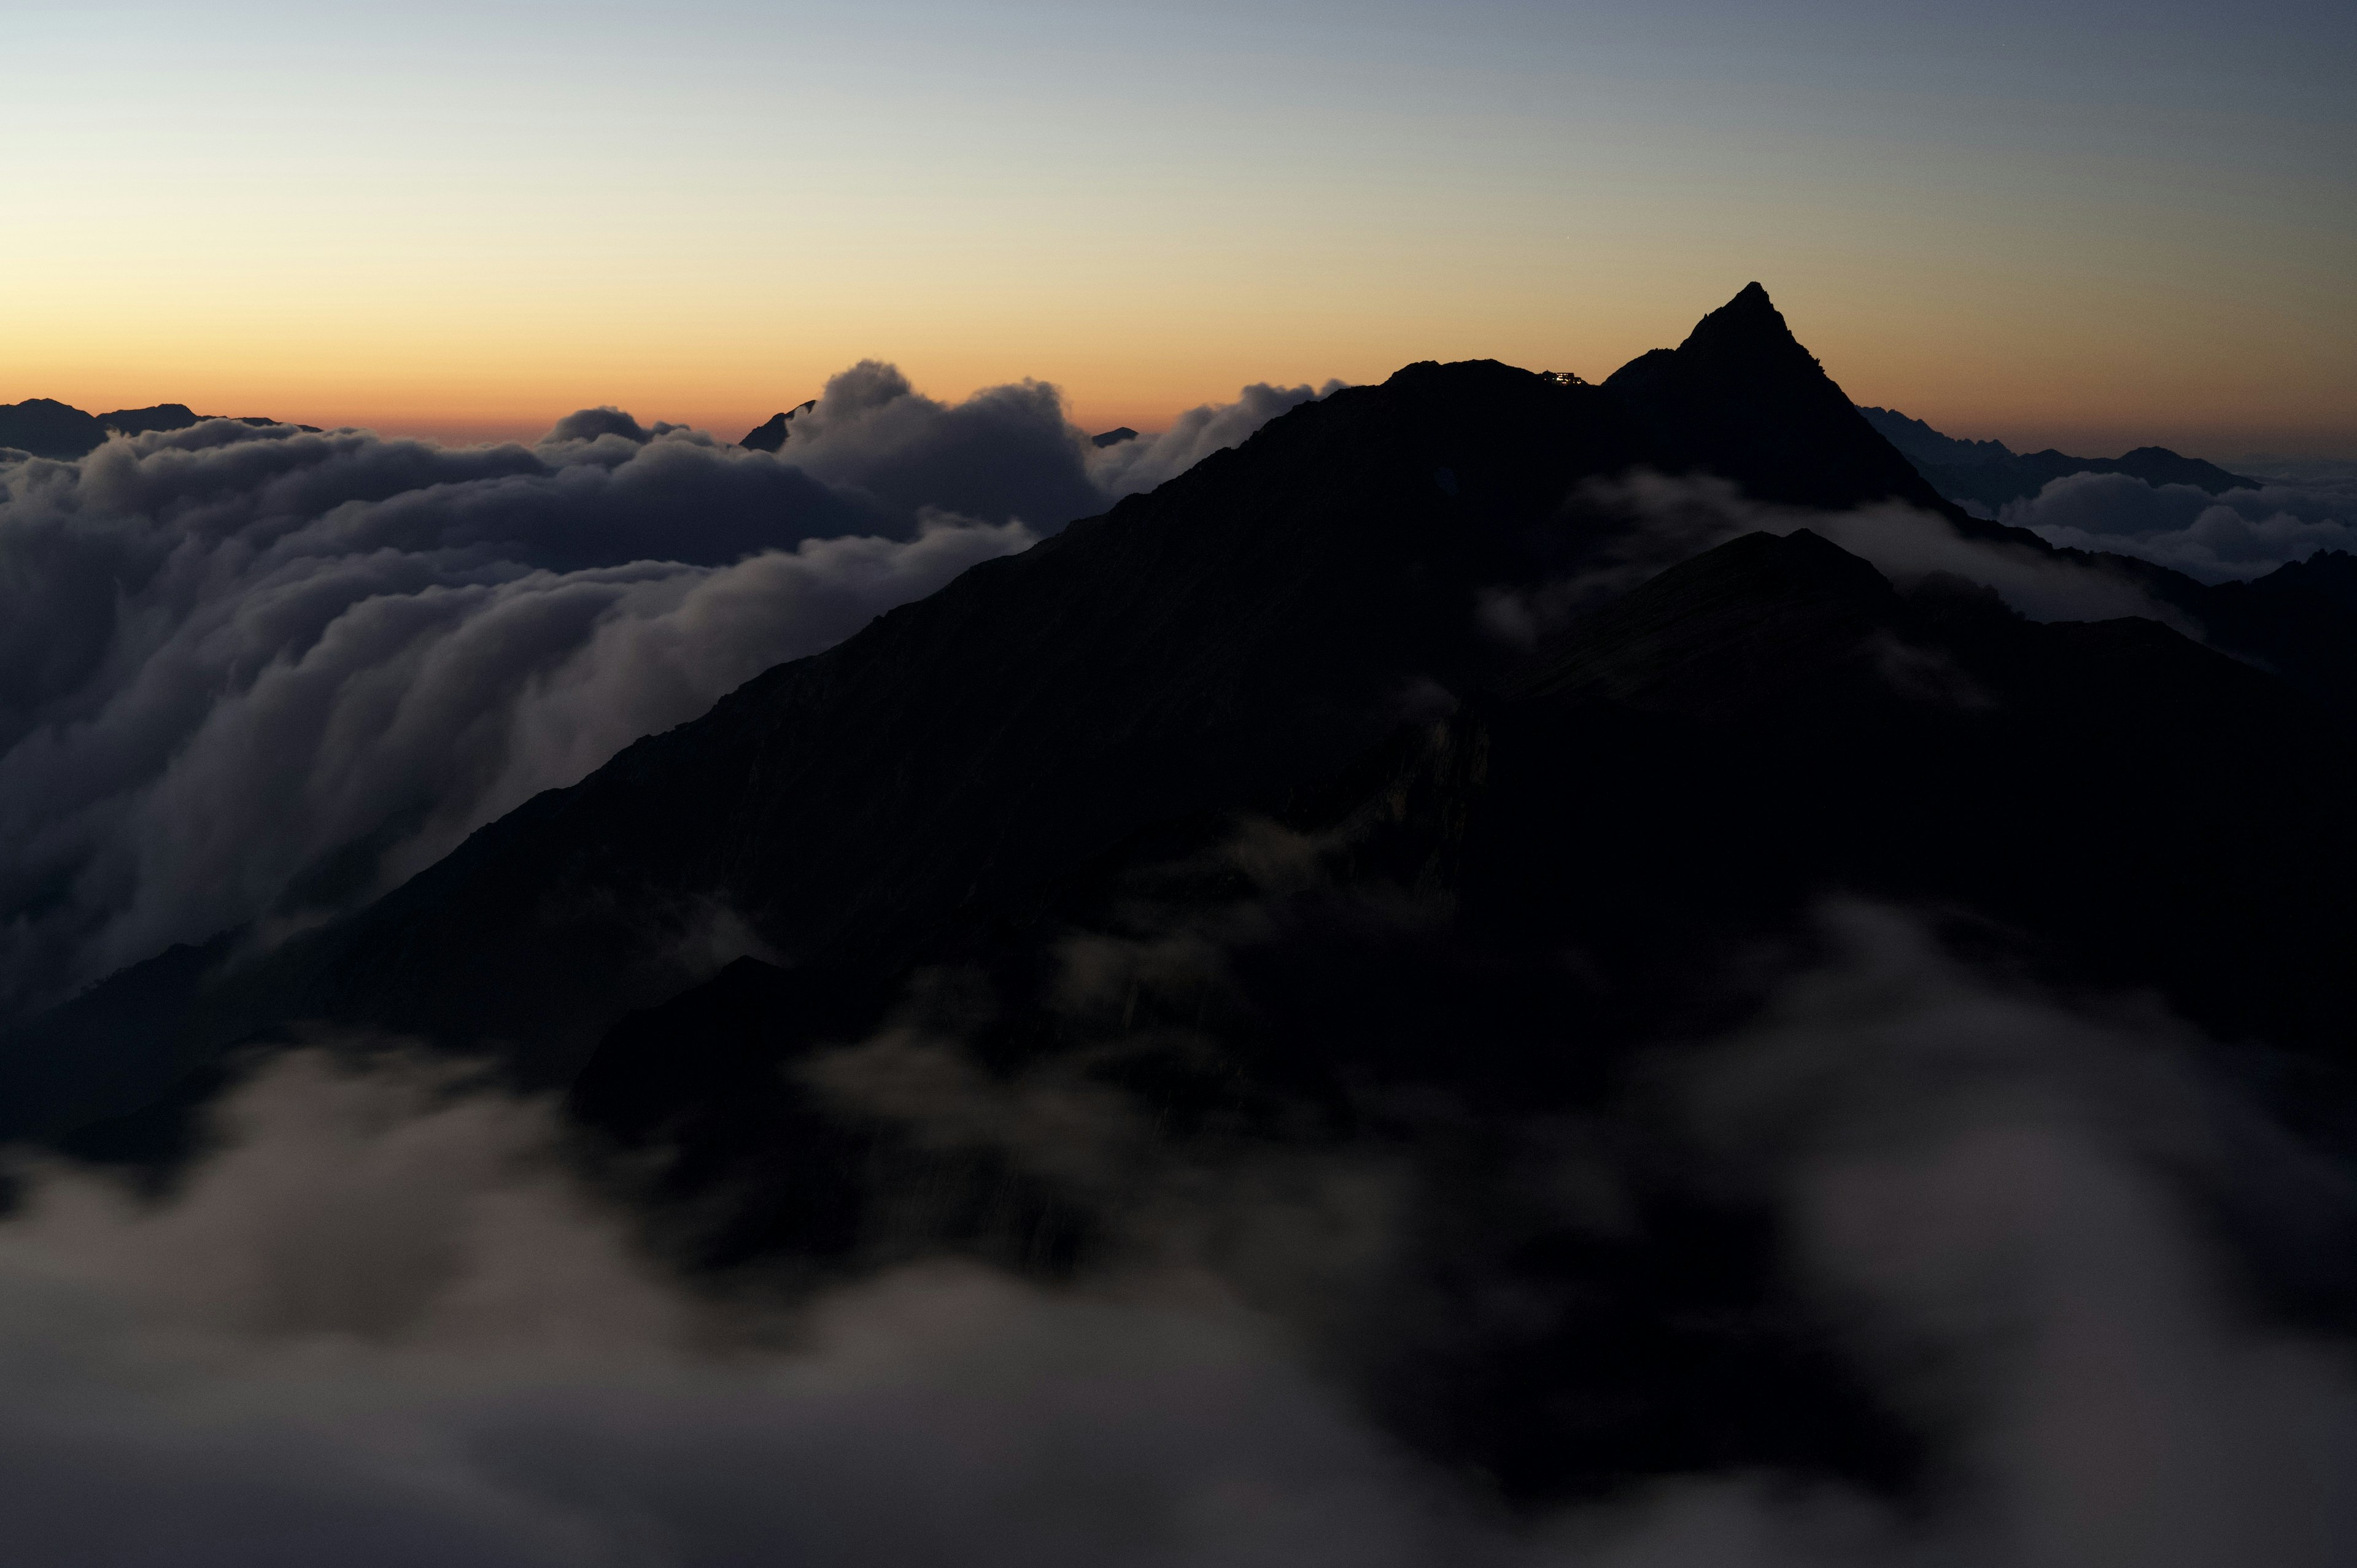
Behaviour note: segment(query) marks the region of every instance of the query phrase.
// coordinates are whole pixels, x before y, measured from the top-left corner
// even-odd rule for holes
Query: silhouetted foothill
[[[1138,432],[1127,426],[1121,426],[1093,435],[1091,439],[1092,446],[1102,449],[1136,439]]]

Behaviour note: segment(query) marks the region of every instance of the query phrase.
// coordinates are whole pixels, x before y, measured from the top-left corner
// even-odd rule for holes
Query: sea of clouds
[[[1178,473],[1333,387],[1245,387],[1235,402],[1188,411],[1165,432],[1099,448],[1070,422],[1056,389],[1032,381],[987,389],[954,404],[922,396],[893,367],[870,360],[835,376],[774,456],[604,408],[570,414],[536,444],[472,446],[224,422],[112,441],[77,463],[0,454],[0,1022],[167,948],[255,922],[262,940],[326,918],[403,880],[537,791],[576,782],[635,738],[687,720],[763,668],[832,646],[879,613]],[[2199,631],[2127,581],[2027,550],[1964,538],[1939,519],[1896,504],[1832,514],[1757,505],[1721,481],[1636,474],[1587,487],[1576,508],[1633,523],[1565,582],[1501,585],[1480,607],[1491,631],[1519,643],[1682,558],[1746,531],[1812,528],[1899,578],[1948,570],[1988,585],[2034,619],[2144,615]],[[2217,582],[2356,543],[2357,489],[2332,469],[2219,496],[2112,475],[2072,475],[2004,516],[2056,544],[2142,557]]]
[[[2357,479],[2321,464],[2317,471],[2299,480],[2269,481],[2217,494],[2187,485],[2153,486],[2124,474],[2081,473],[2049,481],[2036,496],[2007,504],[1998,521],[2029,530],[2058,546],[2137,556],[2209,583],[2254,578],[2321,551],[2357,551]]]
[[[1824,912],[1824,951],[1734,1035],[1662,1049],[1639,1077],[1669,1156],[1743,1201],[1766,1200],[1784,1235],[1780,1290],[1839,1326],[1842,1355],[1932,1441],[1932,1471],[1903,1502],[1829,1477],[1744,1472],[1658,1477],[1608,1502],[1515,1513],[1477,1477],[1431,1464],[1365,1413],[1364,1392],[1325,1354],[1331,1308],[1402,1235],[1414,1194],[1331,1149],[1326,1187],[1356,1223],[1269,1201],[1270,1183],[1197,1166],[1134,1216],[1132,1245],[1058,1284],[942,1258],[905,1262],[816,1290],[737,1281],[725,1292],[672,1280],[640,1250],[632,1222],[568,1175],[545,1108],[453,1078],[447,1064],[313,1050],[278,1057],[217,1108],[213,1150],[167,1193],[52,1162],[20,1167],[21,1202],[0,1222],[0,1507],[8,1556],[44,1564],[1040,1564],[1072,1568],[2328,1568],[2357,1554],[2357,1359],[2296,1302],[2346,1288],[2357,1183],[2220,1076],[2214,1047],[2134,1001],[2067,1002],[1972,970],[1903,911],[1852,905]],[[884,1041],[846,1047],[840,1078],[886,1110],[945,1137],[1011,1138],[1086,1184],[1117,1105],[1015,1118],[986,1073],[930,1073],[895,1113],[873,1092]]]
[[[1035,381],[988,389],[953,404],[920,395],[893,367],[867,361],[835,377],[774,456],[606,408],[569,415],[536,444],[453,447],[351,430],[316,433],[223,423],[113,440],[77,463],[0,452],[0,1017],[54,1000],[121,966],[258,918],[281,930],[323,918],[397,883],[535,792],[576,781],[636,737],[686,721],[763,668],[831,646],[880,613],[1183,469],[1317,392],[1261,386],[1181,416],[1168,432],[1100,450],[1070,423],[1056,389]]]
[[[1729,1036],[1660,1047],[1636,1074],[1655,1145],[1627,1153],[1777,1214],[1781,1290],[1836,1333],[1846,1360],[1931,1442],[1932,1474],[1901,1502],[1821,1476],[1737,1472],[1660,1477],[1609,1502],[1523,1512],[1397,1440],[1336,1343],[1411,1237],[1419,1173],[1382,1149],[1182,1154],[1139,1134],[1150,1112],[1053,1071],[1007,1084],[945,1039],[880,1036],[812,1065],[813,1080],[942,1146],[987,1145],[1094,1198],[1118,1245],[1054,1285],[942,1256],[809,1284],[683,1283],[659,1263],[645,1229],[577,1176],[559,1117],[436,1064],[355,1043],[277,1056],[213,1109],[207,1153],[159,1190],[25,1154],[0,1230],[0,1555],[47,1564],[957,1563],[1157,1568],[1458,1563],[1512,1568],[2323,1567],[2357,1555],[2357,1360],[2350,1343],[2357,1187],[2345,1149],[2284,1127],[2233,1056],[2136,1000],[2052,996],[1967,966],[1908,912],[1841,905],[1824,912],[1822,953]],[[258,918],[292,926],[363,899],[541,789],[572,782],[637,736],[693,717],[733,685],[1227,446],[1317,392],[1254,387],[1155,436],[1099,450],[1030,382],[943,404],[871,363],[837,377],[775,456],[604,409],[571,415],[537,444],[475,447],[224,424],[113,441],[79,463],[0,459],[0,1012],[43,1001],[166,945]],[[1956,571],[2045,620],[2167,613],[2122,580],[1890,506],[1834,515],[1759,506],[1722,483],[1631,474],[1577,497],[1584,516],[1617,520],[1581,574],[1494,593],[1479,613],[1518,641],[1727,537],[1810,527],[1899,577]],[[2281,560],[2326,545],[2346,510],[2060,481],[2015,519],[2061,542],[2266,561],[2209,513],[2222,505]],[[1592,1187],[1594,1150],[1540,1190]]]
[[[1581,568],[1541,584],[1499,585],[1484,593],[1476,612],[1483,629],[1510,645],[1531,647],[1539,637],[1704,551],[1756,531],[1783,536],[1806,529],[1866,561],[1898,584],[1945,573],[1993,590],[2008,607],[2029,619],[2045,622],[2139,617],[2160,621],[2198,639],[2201,628],[2125,576],[2022,543],[1968,537],[1938,514],[1894,499],[1838,512],[1760,501],[1729,481],[1710,476],[1669,476],[1642,469],[1585,483],[1570,499],[1569,511],[1591,531],[1593,543]]]

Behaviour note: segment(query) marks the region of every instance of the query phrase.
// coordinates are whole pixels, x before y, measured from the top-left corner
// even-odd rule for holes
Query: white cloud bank
[[[834,644],[875,617],[1238,439],[1310,392],[1248,388],[1238,404],[1198,410],[1108,459],[1067,422],[1055,389],[1033,382],[986,390],[956,405],[921,397],[891,367],[869,362],[837,376],[775,456],[603,408],[568,415],[540,445],[469,447],[221,423],[112,441],[78,463],[0,461],[0,1015],[55,999],[120,966],[264,915],[289,924],[334,911],[414,872],[538,790],[576,781],[635,737],[686,721],[761,669]]]
[[[2152,486],[2126,475],[2083,473],[2050,481],[2037,496],[2010,503],[2002,510],[2002,521],[2029,529],[2057,545],[2139,556],[2210,583],[2256,577],[2321,550],[2357,551],[2357,485],[2320,477],[2313,483],[2274,483],[2214,495],[2190,485]]]
[[[1477,612],[1482,627],[1504,641],[1527,647],[1543,634],[1687,559],[1746,533],[1762,532],[1782,536],[1806,528],[1867,562],[1898,584],[1944,572],[1993,589],[2008,606],[2034,621],[2064,621],[2139,617],[2161,621],[2194,636],[2200,628],[2129,581],[2022,545],[1968,538],[1938,515],[1896,501],[1835,512],[1759,501],[1727,480],[1708,477],[1673,477],[1639,469],[1616,478],[1590,481],[1571,499],[1568,513],[1598,539],[1586,568],[1534,587],[1500,588],[1483,596]]]
[[[1387,1440],[1317,1365],[1318,1301],[1257,1310],[1216,1262],[1171,1251],[1053,1290],[948,1262],[899,1269],[799,1300],[700,1297],[664,1279],[556,1164],[545,1112],[397,1062],[356,1069],[313,1052],[283,1058],[225,1103],[222,1146],[159,1200],[69,1168],[39,1168],[0,1232],[0,1506],[13,1558],[49,1564],[1085,1564],[1093,1568],[1469,1564],[1522,1568],[2008,1568],[2132,1563],[2142,1568],[2328,1568],[2357,1552],[2357,1402],[2348,1340],[2271,1319],[2263,1303],[2269,1262],[2217,1228],[2222,1206],[2347,1217],[2350,1179],[2202,1074],[2198,1046],[2161,1019],[2076,1011],[1972,975],[1900,915],[1850,907],[1828,916],[1833,955],[1734,1038],[1662,1054],[1655,1078],[1679,1110],[1686,1158],[1740,1195],[1766,1194],[1784,1216],[1792,1287],[1849,1324],[1847,1355],[1940,1440],[1938,1474],[1914,1506],[1899,1509],[1809,1476],[1668,1477],[1614,1503],[1516,1520]]]

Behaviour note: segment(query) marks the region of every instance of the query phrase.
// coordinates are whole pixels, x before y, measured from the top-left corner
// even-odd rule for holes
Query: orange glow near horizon
[[[0,403],[49,396],[92,412],[170,402],[210,412],[463,441],[533,438],[574,408],[613,403],[643,420],[692,424],[728,440],[819,391],[828,377],[863,357],[895,361],[926,394],[954,402],[978,389],[1031,376],[1060,386],[1080,427],[1160,429],[1185,408],[1230,400],[1245,382],[1374,381],[1413,360],[1487,357],[1598,379],[1646,349],[1674,345],[1696,318],[1749,279],[1741,269],[1645,289],[1641,304],[1617,291],[1415,308],[1413,299],[1379,299],[1356,319],[1267,320],[1241,334],[1233,314],[1149,332],[1090,334],[1050,320],[912,324],[863,335],[855,322],[805,334],[780,318],[729,332],[654,317],[582,345],[530,315],[500,324],[463,314],[363,333],[290,330],[286,320],[222,318],[202,332],[120,317],[105,336],[45,343],[20,330],[0,371]],[[2357,456],[2357,398],[2346,365],[2325,362],[2329,340],[2303,355],[2297,324],[2230,321],[2205,334],[2142,332],[2133,317],[2087,317],[2008,342],[1981,322],[1922,314],[1905,295],[1836,285],[1792,287],[1760,268],[1793,328],[1856,401],[1899,408],[1954,435],[2100,455],[2150,443],[2213,456],[2258,451]]]
[[[1598,379],[1759,279],[1846,391],[1964,435],[2089,451],[2154,442],[2215,457],[2254,449],[2357,457],[2357,134],[2329,48],[2298,55],[2187,8],[2136,34],[2024,5],[1938,17],[1835,0],[1765,11],[1705,0],[1692,15],[1634,5],[1203,5],[1179,30],[1158,7],[877,0],[878,11],[693,0],[658,27],[619,5],[422,1],[404,15],[231,0],[204,15],[94,3],[22,17],[0,138],[23,148],[0,229],[0,402],[50,396],[92,411],[156,403],[462,438],[536,434],[570,409],[605,403],[735,436],[863,357],[888,360],[940,399],[1028,376],[1061,386],[1079,425],[1152,427],[1250,382],[1371,381],[1414,360],[1487,357]]]

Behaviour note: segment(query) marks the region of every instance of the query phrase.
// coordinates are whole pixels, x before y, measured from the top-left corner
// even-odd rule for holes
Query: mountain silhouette
[[[102,429],[124,435],[187,428],[212,416],[197,415],[186,404],[167,403],[142,409],[116,411],[95,417]]]
[[[737,444],[747,448],[775,453],[782,449],[790,435],[790,426],[793,419],[815,406],[815,400],[809,400],[791,410],[779,413],[746,435]]]
[[[890,975],[961,913],[1017,904],[1146,823],[1195,812],[1277,805],[1379,740],[1426,691],[1466,695],[1497,688],[1526,653],[1486,632],[1475,609],[1485,593],[1574,575],[1629,525],[1578,501],[1582,480],[1642,468],[1717,475],[1774,501],[1836,508],[1895,498],[2050,554],[2034,536],[1966,520],[1876,434],[1754,285],[1704,319],[1678,349],[1646,353],[1597,388],[1486,361],[1418,365],[1297,409],[1169,483],[885,617],[838,648],[757,677],[696,722],[639,742],[578,785],[539,797],[370,908],[253,961],[223,966],[241,936],[164,955],[18,1030],[0,1047],[0,1128],[40,1132],[134,1109],[234,1043],[303,1018],[404,1032],[461,1048],[490,1048],[522,1084],[564,1086],[625,1013],[659,1002],[735,955]],[[2332,701],[2357,679],[2346,614],[2328,598],[2258,586],[2234,617],[2260,658],[2283,651]],[[2110,561],[2111,569],[2209,614],[2211,591],[2147,564]],[[2284,622],[2266,607],[2296,602],[2307,619]]]
[[[2212,1034],[2343,1072],[2357,1005],[2356,757],[2345,698],[2357,676],[2357,561],[2329,555],[2226,590],[1965,519],[1848,403],[1757,285],[1597,387],[1491,362],[1422,363],[1291,410],[1239,446],[741,687],[696,721],[640,741],[576,785],[541,795],[368,908],[256,956],[238,931],[137,965],[0,1042],[0,1128],[103,1158],[167,1158],[242,1044],[386,1030],[483,1058],[513,1084],[562,1094],[585,1159],[645,1207],[651,1240],[690,1266],[807,1280],[948,1251],[1052,1276],[1119,1251],[1121,1184],[1067,1180],[1004,1140],[937,1134],[842,1093],[824,1069],[862,1040],[920,1062],[952,1040],[985,1110],[1043,1080],[1140,1134],[1123,1159],[1200,1175],[1236,1160],[1372,1159],[1417,1194],[1412,1218],[1333,1338],[1330,1369],[1391,1432],[1516,1504],[1609,1491],[1664,1474],[1830,1472],[1880,1489],[1908,1486],[1936,1434],[1861,1381],[1821,1310],[1792,1294],[1766,1200],[1705,1182],[1639,1114],[1648,1050],[1749,1018],[1830,898],[1930,910],[1959,948],[2057,986],[2154,995]],[[1642,521],[1589,482],[1642,470],[1713,476],[1784,507],[1909,503],[1989,542],[2145,589],[2207,628],[2211,647],[2150,618],[2034,624],[1960,576],[1892,577],[1809,530],[1735,536],[1612,598],[1501,638],[1482,610],[1498,594],[1544,594],[1625,559]],[[1584,1222],[1537,1180],[1576,1128],[1612,1128],[1612,1222]]]
[[[1770,501],[1837,509],[1895,497],[1949,516],[1955,511],[1869,424],[1792,333],[1762,286],[1753,282],[1727,305],[1705,317],[1677,349],[1644,353],[1607,379],[1603,386],[1637,417],[1648,438],[1649,458],[1672,471],[1706,472],[1738,480],[1749,493]]]
[[[55,400],[38,398],[0,407],[0,448],[13,448],[38,456],[63,459],[76,458],[97,447],[105,438],[104,427],[91,415]]]
[[[1515,1498],[1558,1498],[1648,1474],[1729,1466],[1829,1466],[1872,1485],[1898,1482],[1916,1457],[1907,1425],[1855,1385],[1768,1283],[1773,1234],[1764,1215],[1695,1204],[1674,1176],[1635,1185],[1638,1243],[1581,1233],[1532,1200],[1517,1167],[1478,1152],[1523,1117],[1609,1114],[1642,1044],[1719,1028],[1758,1005],[1743,955],[1801,929],[1813,903],[1832,891],[1975,910],[1961,937],[2072,983],[2157,986],[2217,1026],[2335,1048],[2352,989],[2335,949],[2357,922],[2349,835],[2331,805],[2357,777],[2345,736],[2278,682],[2147,620],[2035,626],[1960,580],[1930,579],[1903,595],[1869,566],[1808,532],[1745,536],[1664,574],[1534,655],[1515,677],[1443,719],[1409,723],[1276,814],[1302,861],[1255,873],[1250,821],[1217,812],[1151,825],[1071,873],[1049,895],[952,919],[906,961],[778,966],[751,959],[612,1031],[571,1090],[576,1119],[629,1155],[699,1260],[843,1262],[953,1247],[1018,1267],[1050,1266],[1105,1243],[1094,1215],[997,1155],[943,1147],[830,1099],[807,1072],[833,1047],[897,1029],[956,1034],[1006,1081],[1082,1063],[1100,1090],[1129,1095],[1178,1144],[1252,1137],[1314,1150],[1373,1138],[1419,1162],[1422,1190],[1448,1214],[1386,1287],[1435,1305],[1354,1342],[1352,1375],[1401,1434],[1452,1462],[1475,1464]],[[1143,961],[1118,993],[1074,1000],[1075,950],[1178,951],[1217,943],[1217,964]],[[2222,824],[2202,805],[2224,790],[2276,790],[2282,812]],[[2107,803],[2097,815],[2019,811],[2029,790]]]
[[[235,1039],[299,1016],[369,1024],[459,1044],[494,1039],[522,1082],[564,1084],[620,1014],[671,993],[739,923],[756,950],[813,964],[899,951],[958,908],[1044,882],[1146,821],[1279,796],[1379,737],[1419,683],[1454,690],[1492,682],[1512,658],[1471,613],[1482,590],[1570,572],[1612,525],[1566,515],[1580,480],[1640,467],[1716,473],[1774,499],[1838,507],[1897,495],[1932,508],[1944,503],[1870,430],[1755,285],[1689,336],[1598,389],[1484,361],[1419,365],[1300,409],[1175,481],[888,617],[838,649],[751,682],[697,725],[640,743],[577,788],[540,798],[365,912],[191,993],[185,981],[203,964],[172,956],[38,1026],[6,1056],[26,1075],[74,1060],[94,1080],[125,1031],[82,1027],[155,983],[162,1061],[127,1069],[135,1080],[204,1060]],[[45,1104],[20,1079],[2,1103]]]
[[[215,419],[229,418],[252,426],[267,428],[282,422],[263,416],[200,415],[176,403],[92,415],[54,400],[36,399],[0,407],[0,448],[14,448],[34,456],[69,461],[86,456],[112,435],[181,429]],[[315,432],[317,427],[298,424],[297,429]]]
[[[2152,485],[2189,485],[2216,494],[2238,488],[2256,489],[2262,481],[2233,474],[2215,465],[2158,446],[2138,447],[2116,458],[2078,457],[2050,449],[2029,454],[2015,454],[2000,441],[1958,441],[1894,410],[1868,407],[1859,412],[1943,496],[1956,501],[1974,501],[1995,511],[2012,500],[2034,497],[2051,480],[2082,472],[2126,474]]]

